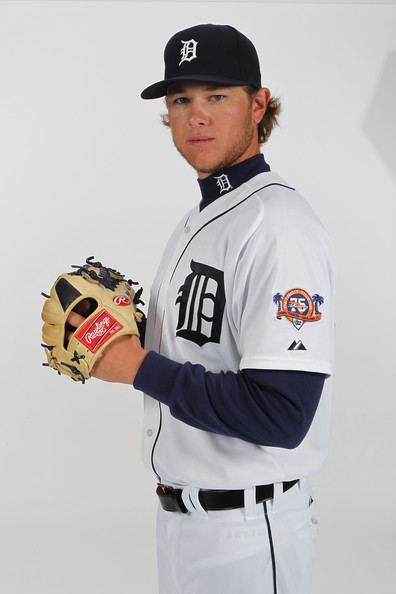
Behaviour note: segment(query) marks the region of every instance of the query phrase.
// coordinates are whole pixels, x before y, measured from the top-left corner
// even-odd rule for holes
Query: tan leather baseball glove
[[[104,267],[100,262],[95,262],[91,256],[83,266],[73,266],[74,272],[60,274],[52,287],[49,295],[42,293],[46,298],[42,313],[44,323],[42,331],[43,346],[45,350],[48,362],[43,364],[75,380],[84,382],[90,377],[94,365],[105,349],[111,342],[124,335],[140,335],[137,324],[142,322],[145,316],[136,306],[140,303],[145,304],[139,299],[143,290],[133,291],[132,285],[139,284],[127,279],[113,268]],[[75,330],[68,326],[67,319],[72,310],[79,311],[84,306],[85,321]]]

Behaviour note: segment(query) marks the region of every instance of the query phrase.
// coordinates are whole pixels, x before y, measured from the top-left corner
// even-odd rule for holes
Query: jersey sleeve
[[[300,207],[298,202],[290,208],[284,208],[281,201],[274,209],[264,207],[262,219],[239,253],[233,276],[231,304],[231,316],[240,357],[240,369],[252,368],[309,371],[331,375],[333,371],[334,329],[334,258],[333,247],[327,232],[308,205]]]

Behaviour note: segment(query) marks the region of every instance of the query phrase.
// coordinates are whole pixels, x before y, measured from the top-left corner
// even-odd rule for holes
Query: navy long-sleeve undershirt
[[[201,364],[179,363],[150,350],[139,369],[134,381],[134,387],[142,391],[169,407],[172,415],[179,420],[199,429],[223,435],[239,438],[255,444],[292,449],[299,445],[308,431],[318,405],[326,376],[322,373],[288,370],[245,369],[236,373],[231,371],[216,373],[207,371]]]

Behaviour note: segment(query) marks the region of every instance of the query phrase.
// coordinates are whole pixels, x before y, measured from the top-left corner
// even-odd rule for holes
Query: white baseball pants
[[[283,494],[282,484],[276,484],[274,498],[260,504],[255,504],[255,488],[245,490],[245,507],[241,509],[205,512],[199,504],[196,489],[188,487],[183,490],[183,500],[190,511],[186,514],[164,511],[159,504],[157,519],[157,551],[159,586],[159,594],[309,594],[317,523],[315,515],[315,504],[312,500],[310,486],[306,480],[302,480]]]

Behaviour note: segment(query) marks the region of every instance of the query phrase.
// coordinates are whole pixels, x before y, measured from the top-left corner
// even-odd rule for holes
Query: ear
[[[257,91],[253,98],[252,107],[253,117],[256,124],[258,124],[262,119],[266,111],[269,101],[271,97],[271,91],[267,88],[262,88],[257,90]]]

